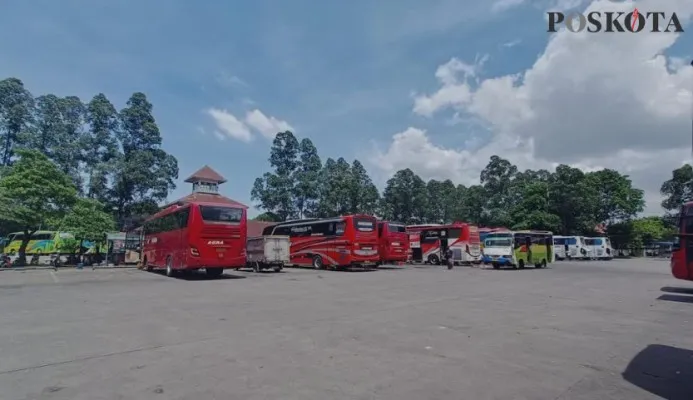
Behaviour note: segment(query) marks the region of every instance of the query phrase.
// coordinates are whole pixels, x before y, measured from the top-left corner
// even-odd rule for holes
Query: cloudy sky
[[[102,91],[120,108],[134,90],[145,92],[153,103],[166,150],[178,157],[181,180],[173,199],[191,191],[182,180],[206,163],[230,180],[222,189],[229,196],[249,205],[252,181],[267,170],[270,141],[277,130],[289,129],[314,141],[322,157],[361,159],[380,187],[395,170],[409,167],[424,178],[447,179],[468,185],[478,181],[479,173],[493,153],[509,159],[521,168],[549,168],[562,162],[588,169],[610,167],[630,175],[638,187],[646,190],[649,214],[660,212],[658,188],[677,166],[691,159],[691,132],[693,35],[689,33],[547,33],[546,11],[575,10],[648,11],[676,12],[686,30],[692,30],[693,0],[594,1],[566,0],[391,0],[315,1],[302,0],[206,1],[4,0],[0,8],[0,78],[16,76],[35,94],[77,95],[85,100]]]

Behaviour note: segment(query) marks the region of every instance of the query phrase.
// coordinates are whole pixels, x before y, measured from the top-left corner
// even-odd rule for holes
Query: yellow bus
[[[43,254],[60,253],[66,252],[61,247],[61,242],[66,239],[74,239],[74,235],[68,232],[46,231],[37,231],[32,234],[26,249],[26,253],[31,255],[35,254],[39,255]],[[8,235],[8,243],[5,248],[4,252],[11,255],[17,254],[24,238],[24,232],[15,232]],[[85,254],[94,253],[96,251],[94,242],[83,241],[82,246],[86,248]],[[103,246],[99,246],[100,251]]]

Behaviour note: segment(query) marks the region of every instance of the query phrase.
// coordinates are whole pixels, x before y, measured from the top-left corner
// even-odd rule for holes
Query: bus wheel
[[[428,261],[431,265],[438,265],[439,263],[439,258],[434,254],[430,255],[429,254]]]
[[[523,269],[525,268],[525,264],[524,260],[519,260],[518,264],[520,265],[516,266],[515,267],[516,270],[519,266],[519,269]]]
[[[205,268],[205,272],[208,277],[218,277],[222,275],[223,273],[223,268]]]
[[[316,269],[320,270],[324,268],[322,257],[318,255],[316,255],[313,257],[312,264],[313,268]]]
[[[166,260],[166,276],[171,277],[172,277],[175,275],[175,271],[172,267],[172,259],[169,255]]]

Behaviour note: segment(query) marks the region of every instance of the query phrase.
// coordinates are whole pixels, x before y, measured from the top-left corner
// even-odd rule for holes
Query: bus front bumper
[[[484,256],[482,260],[484,264],[488,265],[489,264],[510,265],[512,264],[512,258],[501,256]]]

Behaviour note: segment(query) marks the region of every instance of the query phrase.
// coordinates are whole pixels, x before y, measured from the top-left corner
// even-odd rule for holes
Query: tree
[[[359,160],[354,160],[351,166],[350,175],[350,179],[348,183],[349,189],[349,196],[350,200],[349,213],[354,214],[360,213],[373,215],[377,212],[379,204],[380,198],[379,192],[369,176],[366,170]]]
[[[19,159],[14,163],[9,171],[0,180],[0,220],[13,222],[19,225],[24,234],[22,243],[19,250],[19,262],[21,266],[26,263],[26,247],[32,234],[47,222],[59,219],[65,212],[77,199],[77,191],[68,175],[64,173],[44,155],[34,150],[17,150]]]
[[[127,106],[120,112],[119,116],[122,129],[118,130],[117,135],[122,151],[116,164],[116,172],[113,178],[114,183],[109,195],[111,205],[116,208],[118,219],[130,218],[141,203],[158,202],[165,200],[169,191],[175,189],[174,181],[178,176],[178,167],[176,158],[165,152],[161,147],[161,135],[152,112],[153,108],[143,93],[134,93],[127,102]]]
[[[281,218],[275,214],[270,212],[266,212],[259,215],[252,219],[252,220],[265,222],[281,222]]]
[[[392,178],[388,180],[383,194],[384,212],[386,218],[395,221],[406,223],[420,223],[425,222],[427,211],[427,206],[428,194],[426,190],[426,185],[422,179],[411,170],[407,168],[396,172]]]
[[[672,214],[677,214],[679,209],[683,203],[688,202],[693,200],[693,168],[690,164],[686,164],[681,167],[672,171],[672,178],[663,183],[660,190],[661,194],[666,197],[661,204],[663,208]]]
[[[6,166],[10,165],[13,157],[15,147],[22,142],[22,135],[26,130],[31,122],[32,118],[31,113],[34,103],[33,97],[29,91],[25,88],[23,82],[16,78],[10,78],[0,81],[0,166]]]
[[[312,216],[317,213],[319,190],[319,180],[322,164],[316,148],[310,139],[304,138],[299,145],[299,161],[294,176],[295,182],[294,191],[295,205],[300,219],[306,216]]]
[[[84,147],[85,173],[88,178],[87,185],[85,192],[87,196],[104,202],[108,201],[108,190],[109,178],[113,176],[113,170],[117,165],[117,161],[119,154],[116,134],[119,127],[118,113],[113,105],[104,94],[100,93],[93,98],[88,104],[86,118],[89,125],[88,135],[84,139],[85,143]]]
[[[632,187],[632,182],[626,175],[622,175],[617,171],[610,169],[604,169],[602,170],[588,173],[585,178],[587,180],[586,184],[591,187],[596,191],[596,198],[597,202],[595,210],[596,211],[595,220],[599,223],[603,223],[609,225],[619,221],[631,219],[638,213],[643,211],[644,205],[644,191]]]
[[[340,157],[337,161],[328,158],[321,172],[319,181],[320,187],[320,203],[318,213],[319,217],[331,217],[339,215],[344,215],[350,212],[353,183],[353,178],[351,174],[351,167],[347,161]]]
[[[91,241],[95,244],[104,242],[106,238],[106,233],[114,231],[116,226],[112,215],[104,211],[104,205],[96,200],[83,198],[85,199],[79,199],[71,209],[65,216],[61,223],[61,230],[72,233],[79,243],[79,249],[80,257],[84,251],[83,241]]]
[[[516,166],[506,160],[494,155],[490,159],[486,167],[481,171],[480,178],[481,184],[488,195],[486,206],[487,215],[491,225],[497,225],[501,226],[511,224],[511,218],[509,214],[512,205],[510,195],[510,191],[518,170]]]
[[[251,193],[251,199],[259,201],[259,208],[275,213],[284,221],[298,215],[294,197],[296,193],[296,172],[299,165],[298,157],[300,144],[291,131],[278,132],[271,145],[269,162],[275,173],[266,173],[260,178],[256,178]]]

